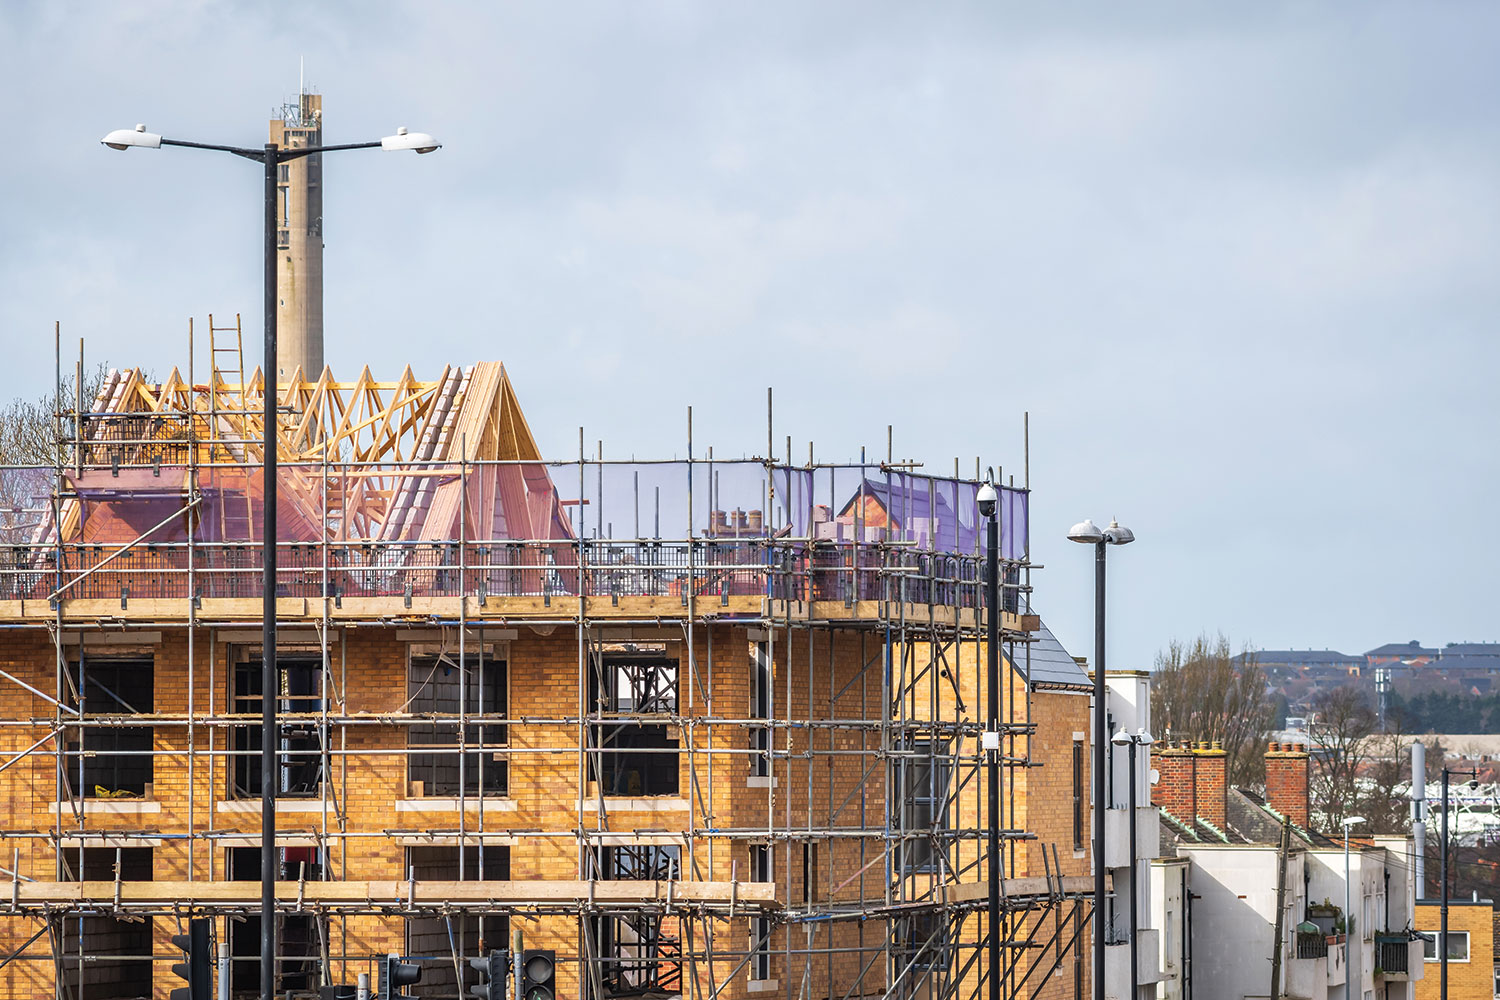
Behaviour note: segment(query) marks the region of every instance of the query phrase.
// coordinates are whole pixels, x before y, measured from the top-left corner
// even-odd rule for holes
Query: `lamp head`
[[[1144,746],[1151,746],[1154,742],[1154,738],[1146,729],[1140,728],[1137,733],[1135,738],[1138,743]]]
[[[145,148],[160,148],[162,140],[162,135],[146,132],[144,124],[137,124],[134,129],[119,129],[112,131],[100,140],[102,144],[116,150],[125,150],[133,146]]]
[[[1126,730],[1122,729],[1115,732],[1111,738],[1111,743],[1116,746],[1126,746],[1132,742],[1132,738]]]
[[[1071,540],[1081,543],[1092,544],[1105,540],[1105,535],[1090,519],[1074,525],[1069,531],[1067,537]]]
[[[1346,830],[1353,826],[1363,824],[1367,821],[1363,816],[1352,816],[1346,818],[1342,821],[1342,825]]]
[[[1131,529],[1119,525],[1117,521],[1112,518],[1109,526],[1103,532],[1104,539],[1110,544],[1123,545],[1133,542],[1135,537]]]
[[[429,134],[417,132],[409,132],[405,126],[399,127],[395,135],[381,138],[381,147],[385,150],[413,150],[420,154],[431,153],[442,146]]]
[[[977,491],[976,500],[979,513],[984,518],[994,517],[997,509],[998,492],[992,483],[985,482]]]

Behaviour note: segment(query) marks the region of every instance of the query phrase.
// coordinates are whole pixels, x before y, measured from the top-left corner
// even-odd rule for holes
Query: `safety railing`
[[[562,540],[447,542],[296,542],[277,545],[276,595],[290,598],[421,597],[647,597],[727,601],[736,595],[853,606],[858,602],[881,601],[976,609],[984,606],[984,559],[877,544],[755,538],[678,541]],[[262,593],[263,548],[253,542],[142,543],[131,546],[88,544],[0,546],[0,600],[198,598],[259,597]],[[1017,611],[1025,602],[1019,564],[1002,561],[1002,610]]]

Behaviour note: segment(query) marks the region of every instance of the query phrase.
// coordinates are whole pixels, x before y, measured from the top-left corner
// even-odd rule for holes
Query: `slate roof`
[[[1018,643],[1015,649],[1013,666],[1035,689],[1072,690],[1091,691],[1093,686],[1090,677],[1065,649],[1046,625],[1042,624],[1029,646],[1029,657],[1026,648]]]
[[[1268,665],[1293,664],[1297,665],[1316,664],[1364,664],[1364,656],[1355,656],[1332,650],[1261,650],[1254,652],[1256,662],[1263,666]]]
[[[1491,658],[1500,657],[1500,643],[1449,643],[1442,649],[1441,658],[1446,661],[1449,657],[1482,657]]]
[[[1438,656],[1438,649],[1423,647],[1416,639],[1406,643],[1388,643],[1366,652],[1365,656]]]

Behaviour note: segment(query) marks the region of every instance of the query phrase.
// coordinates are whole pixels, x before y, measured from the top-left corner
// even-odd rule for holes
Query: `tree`
[[[51,392],[34,399],[15,398],[0,409],[0,543],[26,542],[31,529],[41,517],[43,507],[52,491],[55,465],[59,460],[66,461],[63,444],[59,443],[55,412],[57,401]],[[108,371],[107,365],[102,364],[85,374],[81,394],[87,405],[93,403]],[[70,390],[63,401],[63,408],[71,413],[72,394]]]
[[[1312,701],[1313,712],[1308,728],[1314,743],[1313,772],[1311,776],[1311,794],[1314,814],[1325,831],[1337,831],[1347,817],[1355,815],[1361,799],[1358,779],[1370,752],[1369,739],[1377,725],[1377,717],[1366,692],[1350,683],[1319,693]]]
[[[1232,655],[1230,641],[1222,633],[1212,637],[1203,633],[1187,647],[1175,639],[1156,659],[1152,685],[1152,718],[1163,739],[1221,740],[1226,752],[1229,781],[1234,784],[1249,784],[1264,781],[1263,743],[1270,729],[1273,708],[1264,673],[1248,648],[1238,656]]]
[[[1410,777],[1410,749],[1415,740],[1401,732],[1399,726],[1392,730],[1371,735],[1366,742],[1368,764],[1357,794],[1359,814],[1367,819],[1367,832],[1381,834],[1405,834],[1410,828],[1410,800],[1408,792]]]

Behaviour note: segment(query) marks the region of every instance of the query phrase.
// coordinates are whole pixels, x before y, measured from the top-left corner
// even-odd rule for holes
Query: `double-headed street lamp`
[[[373,142],[285,148],[269,142],[259,149],[167,139],[138,124],[134,129],[113,130],[100,141],[113,150],[174,146],[221,151],[262,163],[264,167],[264,217],[263,510],[262,737],[261,937],[260,974],[262,998],[271,1000],[275,992],[275,888],[276,864],[275,815],[277,706],[279,691],[276,669],[276,651],[277,433],[277,266],[276,255],[278,166],[294,159],[334,151],[373,148],[431,153],[441,146],[431,135],[399,129],[396,134]]]
[[[1131,948],[1131,997],[1135,996],[1138,991],[1139,974],[1138,957],[1138,878],[1139,872],[1137,838],[1137,752],[1139,747],[1150,747],[1154,738],[1143,727],[1134,734],[1129,734],[1123,728],[1113,736],[1111,742],[1116,746],[1128,746],[1129,788],[1129,834],[1130,880],[1129,917]]]
[[[1095,609],[1094,760],[1095,790],[1094,813],[1094,995],[1097,1000],[1105,1000],[1104,917],[1106,909],[1104,779],[1106,764],[1106,743],[1109,739],[1106,715],[1105,642],[1106,545],[1126,545],[1135,540],[1133,532],[1113,521],[1103,530],[1087,519],[1069,529],[1068,538],[1076,542],[1096,545]]]

